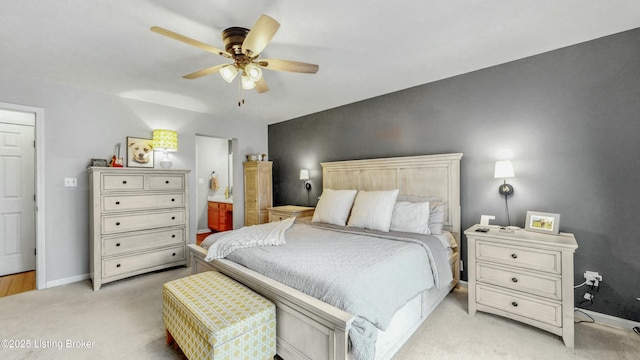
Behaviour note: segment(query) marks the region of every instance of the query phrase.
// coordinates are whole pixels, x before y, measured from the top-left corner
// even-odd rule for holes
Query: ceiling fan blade
[[[206,51],[228,58],[232,58],[231,54],[207,44],[191,38],[157,26],[151,27],[151,31],[162,35],[182,42],[199,48]]]
[[[221,68],[231,64],[222,64],[211,67],[189,74],[183,76],[183,78],[188,79],[195,79],[208,75],[215,73],[220,71]]]
[[[274,19],[266,15],[261,15],[260,17],[253,26],[247,35],[242,45],[242,52],[248,56],[253,58],[260,54],[269,43],[280,26],[280,24]]]
[[[278,59],[264,59],[254,62],[258,65],[264,68],[272,70],[303,73],[315,74],[319,69],[318,65],[294,61]]]
[[[258,93],[263,93],[269,91],[269,88],[263,76],[262,78],[255,83],[256,85],[256,87],[255,88]]]

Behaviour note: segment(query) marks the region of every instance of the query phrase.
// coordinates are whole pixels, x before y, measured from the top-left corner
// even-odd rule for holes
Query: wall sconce
[[[178,150],[178,144],[177,135],[176,131],[172,130],[162,129],[153,130],[153,145],[154,151],[163,151],[164,155],[164,159],[160,162],[160,166],[164,169],[172,168],[172,163],[169,159],[169,152],[173,152]]]
[[[311,190],[311,184],[307,181],[310,179],[308,170],[306,169],[301,169],[300,172],[299,178],[300,180],[305,182],[304,185],[304,186],[307,191]]]
[[[504,183],[499,188],[499,193],[505,196],[512,195],[514,191],[513,187],[509,184],[506,183],[506,178],[510,178],[514,177],[513,165],[512,165],[511,161],[508,160],[504,161],[496,161],[495,165],[495,169],[494,178],[500,178],[504,179]]]
[[[499,186],[499,193],[505,197],[505,206],[508,223],[510,227],[510,219],[509,215],[508,202],[507,198],[514,193],[514,189],[511,185],[506,183],[506,178],[511,178],[515,176],[514,174],[512,162],[509,159],[504,161],[496,161],[495,166],[494,177],[503,179],[503,184]]]

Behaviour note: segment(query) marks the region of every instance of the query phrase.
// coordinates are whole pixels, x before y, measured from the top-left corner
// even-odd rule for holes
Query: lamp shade
[[[254,81],[253,81],[246,75],[242,75],[241,78],[242,89],[249,90],[255,88],[256,85]]]
[[[154,150],[170,152],[178,150],[178,144],[177,135],[176,131],[172,130],[162,129],[153,130],[153,144]]]
[[[226,82],[231,83],[237,75],[238,73],[238,69],[233,65],[227,65],[220,69],[220,74]]]
[[[304,169],[302,169],[301,171],[300,169],[300,174],[299,179],[304,181],[309,180],[309,175],[308,170]]]
[[[512,163],[509,159],[504,161],[496,161],[495,166],[495,170],[494,177],[497,178],[510,178],[515,176]]]
[[[252,64],[247,64],[244,69],[244,70],[246,74],[251,80],[255,82],[261,79],[262,77],[262,70],[258,67]]]

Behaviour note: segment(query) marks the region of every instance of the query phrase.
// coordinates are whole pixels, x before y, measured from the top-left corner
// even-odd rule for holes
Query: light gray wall
[[[585,270],[599,271],[605,279],[590,310],[636,321],[640,321],[638,275],[640,271],[640,223],[637,219],[640,209],[640,140],[640,29],[627,32],[353,104],[269,126],[269,158],[274,161],[274,204],[307,204],[306,194],[298,179],[299,168],[311,168],[312,200],[320,194],[322,180],[319,162],[339,160],[456,152],[464,153],[461,164],[462,227],[466,228],[478,222],[482,214],[495,214],[497,224],[506,224],[504,202],[497,190],[501,181],[493,178],[493,168],[495,160],[512,159],[516,177],[510,180],[516,191],[509,201],[512,224],[523,227],[527,209],[561,214],[561,231],[575,233],[579,247],[575,255],[575,284],[582,283]],[[577,300],[585,293],[582,288],[576,291]],[[466,247],[462,255],[466,261]]]
[[[232,119],[221,119],[208,115],[132,100],[58,84],[11,75],[0,75],[0,102],[43,108],[45,115],[45,174],[46,282],[63,282],[67,279],[86,275],[89,271],[88,179],[86,171],[90,158],[107,158],[113,155],[116,142],[125,143],[127,136],[151,138],[153,128],[169,128],[178,131],[179,150],[171,155],[174,169],[190,169],[190,213],[195,214],[196,177],[195,172],[195,133],[238,139],[238,154],[234,166],[234,177],[236,181],[236,195],[242,198],[242,160],[245,154],[262,152],[267,146],[267,126],[260,123],[237,122]],[[78,177],[78,188],[65,188],[62,181],[66,177]],[[239,203],[234,222],[239,227],[243,222],[243,204]],[[190,242],[195,242],[196,216],[190,218]]]

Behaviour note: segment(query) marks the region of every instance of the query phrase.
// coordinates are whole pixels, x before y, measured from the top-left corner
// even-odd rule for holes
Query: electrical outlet
[[[67,187],[77,187],[77,178],[75,177],[67,177],[65,178],[64,179],[64,186]]]
[[[599,286],[599,282],[603,281],[602,280],[602,276],[597,272],[591,271],[585,271],[584,276],[587,285],[595,286]]]

